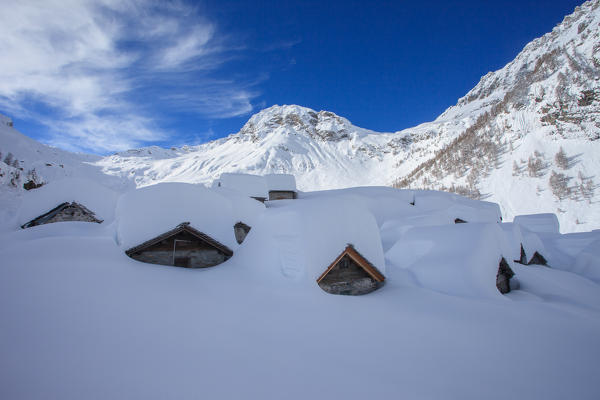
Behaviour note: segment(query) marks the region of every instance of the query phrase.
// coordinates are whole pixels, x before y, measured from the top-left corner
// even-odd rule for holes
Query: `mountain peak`
[[[253,141],[271,134],[297,134],[308,136],[317,140],[328,141],[332,141],[348,139],[350,131],[364,131],[360,128],[354,127],[348,120],[333,113],[328,111],[321,111],[317,112],[312,109],[296,105],[274,105],[253,115],[240,131],[240,135],[247,135],[251,137]]]

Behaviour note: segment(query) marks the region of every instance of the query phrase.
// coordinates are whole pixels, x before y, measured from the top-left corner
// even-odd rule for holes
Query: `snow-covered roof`
[[[91,211],[100,219],[107,223],[113,220],[115,211],[115,207],[118,197],[117,193],[101,185],[97,184],[91,180],[70,178],[54,181],[44,185],[39,188],[25,192],[23,196],[23,202],[19,210],[18,224],[22,225],[43,214],[53,209],[64,202],[76,202],[82,205]]]
[[[269,191],[296,191],[296,183],[294,175],[288,174],[267,174],[265,176],[267,187]]]
[[[246,196],[262,198],[268,198],[268,191],[265,177],[258,175],[235,173],[223,173],[218,180],[213,183],[213,187],[218,187],[236,190]]]
[[[238,191],[224,187],[213,187],[211,190],[229,199],[233,207],[233,214],[237,222],[242,222],[251,227],[255,226],[260,216],[265,210],[265,206],[263,203],[259,202],[248,196],[243,194]]]
[[[498,224],[503,231],[512,251],[511,256],[511,260],[520,260],[520,250],[522,244],[526,257],[526,261],[529,262],[533,257],[536,252],[541,255],[547,254],[543,243],[537,234],[528,230],[519,224],[511,223]]]
[[[496,279],[500,261],[504,257],[509,266],[513,267],[512,250],[499,224],[466,223],[441,226],[417,227],[406,231],[392,248],[386,252],[385,256],[389,266],[388,271],[390,280],[394,279],[395,272],[410,270],[418,285],[447,294],[469,297],[495,297],[501,295],[496,286]]]
[[[572,271],[588,278],[600,284],[600,235],[595,235],[598,239],[587,246],[576,256]]]
[[[118,230],[118,237],[120,245],[126,250],[173,229],[178,225],[184,222],[189,222],[191,227],[207,235],[232,249],[237,247],[233,227],[237,219],[230,199],[207,188],[202,185],[179,183],[162,183],[125,193],[119,199],[117,208]]]
[[[343,202],[339,202],[337,197],[321,197],[288,203],[284,206],[271,208],[260,216],[259,222],[253,228],[240,249],[241,256],[253,260],[252,270],[264,277],[271,276],[274,280],[287,279],[294,281],[302,280],[319,290],[316,280],[348,245],[352,244],[359,253],[385,276],[385,265],[378,226],[373,215],[358,197],[349,197]]]
[[[513,222],[523,226],[529,230],[534,232],[541,233],[559,233],[559,223],[556,215],[552,213],[542,213],[544,214],[539,214],[519,215],[515,217]]]
[[[385,276],[385,263],[377,221],[370,211],[358,200],[340,203],[331,198],[303,202],[295,209],[301,217],[306,253],[306,265],[309,279],[316,280],[346,247],[348,243]]]

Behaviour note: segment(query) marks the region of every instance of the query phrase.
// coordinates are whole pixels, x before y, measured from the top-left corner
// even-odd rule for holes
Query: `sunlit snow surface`
[[[520,225],[498,223],[497,206],[442,193],[401,191],[388,188],[361,188],[335,191],[300,193],[300,199],[271,202],[266,209],[244,206],[233,191],[222,190],[217,194],[183,184],[167,184],[122,195],[112,223],[63,222],[20,230],[16,220],[6,218],[0,240],[0,399],[168,399],[340,399],[441,399],[600,399],[600,384],[597,377],[600,354],[599,232],[569,234],[535,233]],[[249,216],[253,228],[230,260],[220,266],[199,270],[144,264],[128,258],[118,243],[118,232],[134,232],[140,217],[167,198],[169,205],[178,194],[187,196],[183,207],[199,229],[219,233],[214,225]],[[375,292],[359,297],[328,295],[317,286],[314,275],[325,269],[349,241],[386,275],[386,284]],[[494,287],[499,257],[504,255],[519,280],[521,289],[502,296]],[[512,261],[522,239],[528,248],[543,249],[551,267],[521,265]],[[201,217],[219,195],[229,201],[219,207],[220,217]],[[166,232],[174,222],[165,217],[154,224],[164,223]],[[457,214],[473,222],[454,225]],[[198,208],[191,207],[189,196],[198,196]],[[133,199],[142,199],[139,210],[132,209]]]

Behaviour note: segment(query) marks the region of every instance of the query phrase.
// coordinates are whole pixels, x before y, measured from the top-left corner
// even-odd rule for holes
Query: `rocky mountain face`
[[[516,58],[502,69],[484,76],[476,87],[438,118],[433,125],[451,120],[468,119],[468,126],[462,130],[453,131],[453,141],[430,153],[416,168],[401,173],[395,183],[397,187],[425,187],[437,189],[449,189],[472,197],[489,198],[502,204],[504,212],[509,215],[525,212],[534,212],[540,209],[557,213],[562,222],[574,230],[580,229],[579,225],[598,226],[598,208],[595,204],[600,143],[600,1],[589,1],[579,7],[551,32],[528,44]]]
[[[354,126],[346,119],[327,111],[316,111],[295,105],[270,107],[251,117],[238,133],[203,145],[168,149],[150,147],[123,152],[101,158],[93,156],[75,155],[35,144],[36,156],[21,149],[14,151],[16,157],[25,160],[20,167],[26,172],[35,168],[40,181],[63,175],[91,174],[115,187],[143,186],[166,181],[178,181],[209,184],[223,172],[270,173],[290,173],[295,175],[301,191],[370,185],[392,185],[402,188],[424,188],[449,190],[471,197],[499,202],[506,219],[522,213],[557,212],[564,231],[587,230],[600,227],[600,209],[598,202],[600,163],[600,18],[600,0],[585,2],[549,33],[527,45],[515,59],[499,71],[489,73],[467,94],[434,121],[393,133],[379,133]],[[0,151],[12,151],[6,141],[0,141]],[[16,131],[4,124],[12,136]],[[25,183],[23,177],[15,186]]]

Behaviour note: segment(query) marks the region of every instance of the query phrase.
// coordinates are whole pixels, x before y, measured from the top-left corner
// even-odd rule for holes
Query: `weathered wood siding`
[[[45,224],[59,222],[75,221],[92,222],[98,222],[98,221],[93,214],[90,214],[78,207],[72,206],[68,206],[60,211],[55,215],[42,223]]]
[[[298,197],[297,196],[296,192],[292,191],[269,191],[269,200],[278,200],[291,199],[295,199]]]
[[[191,268],[201,268],[215,266],[229,259],[224,253],[207,243],[184,231],[179,233],[141,251],[131,254],[131,257],[139,261],[155,264],[168,265],[172,265]]]
[[[378,288],[383,284],[376,281],[361,267],[357,264],[346,254],[329,272],[319,283],[319,286],[325,291],[332,294],[351,295],[360,295],[370,293]]]

